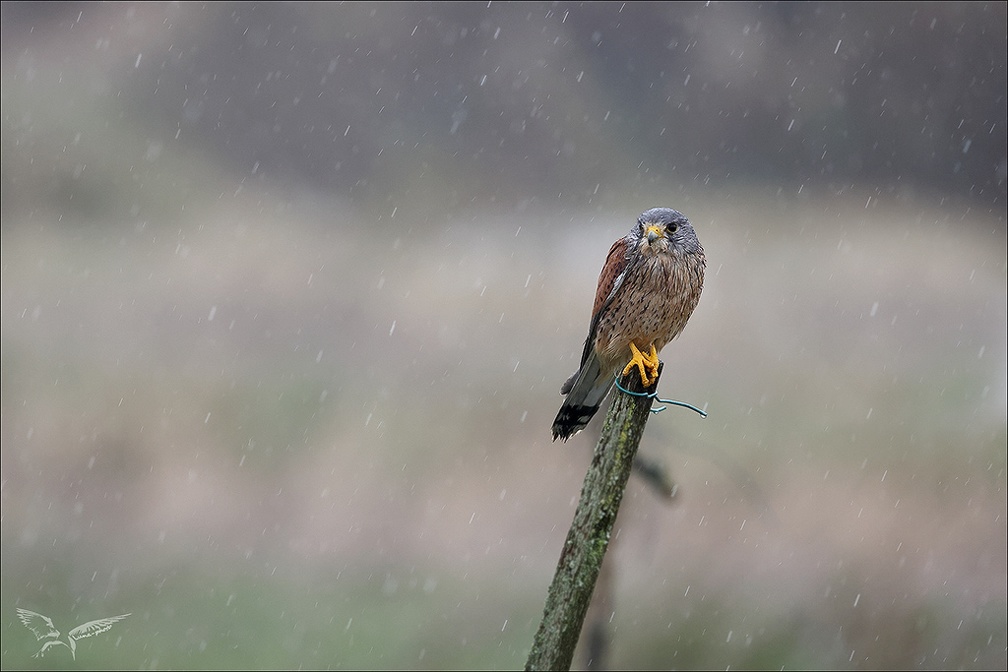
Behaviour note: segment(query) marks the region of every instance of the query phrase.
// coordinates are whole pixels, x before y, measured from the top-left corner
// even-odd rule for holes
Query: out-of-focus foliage
[[[1004,3],[729,4],[643,3],[456,3],[238,4],[123,6],[59,5],[13,5],[4,9],[4,57],[23,85],[48,86],[38,71],[63,59],[92,59],[97,80],[76,85],[93,88],[109,126],[135,125],[150,141],[146,154],[170,144],[210,153],[236,175],[297,181],[365,203],[385,204],[394,192],[425,208],[432,192],[456,206],[489,199],[512,205],[532,199],[551,202],[565,193],[572,203],[590,197],[601,185],[610,190],[674,183],[739,184],[758,176],[791,193],[803,188],[845,188],[858,183],[942,198],[968,195],[975,204],[1004,209],[1006,189],[1006,9]],[[6,112],[5,143],[15,142],[32,122]],[[27,161],[39,149],[34,143],[8,148],[6,160]],[[17,203],[34,193],[3,184]],[[18,48],[48,40],[55,53]],[[90,37],[67,45],[80,32]]]

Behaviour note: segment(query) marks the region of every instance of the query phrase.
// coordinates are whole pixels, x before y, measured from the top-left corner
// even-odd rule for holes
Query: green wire
[[[620,385],[618,375],[615,380],[616,387],[621,391],[632,396],[643,397],[648,397],[662,404],[672,405],[684,407],[694,411],[704,418],[709,414],[695,406],[686,402],[664,399],[659,398],[655,392],[648,393],[638,392],[634,392],[626,389]],[[650,409],[652,413],[658,413],[666,409],[664,405],[662,407]]]

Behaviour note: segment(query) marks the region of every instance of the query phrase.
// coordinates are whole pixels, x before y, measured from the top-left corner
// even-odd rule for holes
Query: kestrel
[[[702,292],[706,259],[693,227],[685,215],[670,208],[655,208],[642,213],[629,233],[612,245],[599,278],[592,315],[579,370],[564,383],[560,391],[566,397],[552,426],[553,439],[566,440],[585,427],[597,411],[621,371],[623,376],[637,366],[644,387],[651,387],[658,375],[658,352],[682,331],[695,308]]]

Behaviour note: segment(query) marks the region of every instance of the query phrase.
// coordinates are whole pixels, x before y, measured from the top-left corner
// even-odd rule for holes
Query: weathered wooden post
[[[651,387],[644,389],[636,368],[620,379],[620,386],[634,394],[616,390],[583,485],[579,503],[562,550],[555,574],[547,595],[544,613],[525,666],[525,670],[569,670],[575,650],[645,425],[649,416],[661,371],[660,363],[658,374]]]

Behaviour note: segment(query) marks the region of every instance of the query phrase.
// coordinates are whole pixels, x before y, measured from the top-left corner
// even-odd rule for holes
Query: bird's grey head
[[[635,248],[645,253],[656,253],[670,250],[679,254],[695,254],[702,249],[692,226],[687,217],[677,210],[659,207],[642,212],[630,235]]]

